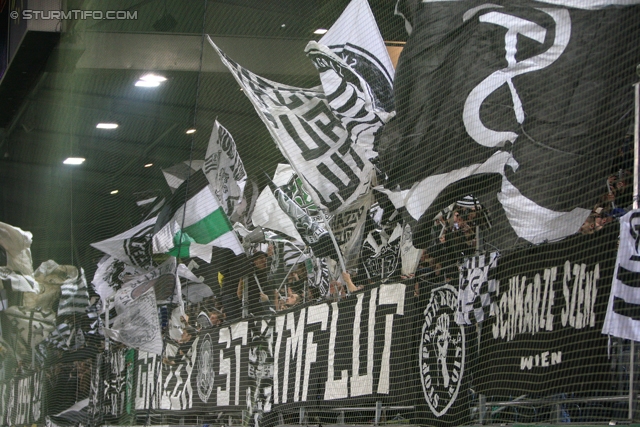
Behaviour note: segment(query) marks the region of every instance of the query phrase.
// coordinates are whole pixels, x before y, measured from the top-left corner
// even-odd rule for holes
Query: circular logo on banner
[[[214,377],[215,373],[213,367],[213,347],[211,337],[207,333],[198,348],[198,370],[196,382],[198,395],[202,402],[206,403],[212,391],[214,384]]]
[[[459,392],[463,375],[465,356],[465,337],[463,327],[455,323],[455,316],[457,305],[457,290],[449,284],[433,290],[428,304],[424,312],[425,320],[422,331],[419,357],[421,381],[425,399],[436,418],[445,415],[455,401]]]

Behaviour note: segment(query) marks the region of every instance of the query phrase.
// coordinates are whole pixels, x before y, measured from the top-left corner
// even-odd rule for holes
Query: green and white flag
[[[244,252],[228,218],[211,189],[208,181],[203,171],[199,170],[194,174],[179,187],[159,215],[154,230],[154,234],[152,239],[153,253],[166,253],[180,258],[197,257],[211,263],[212,247],[231,249],[237,256]]]

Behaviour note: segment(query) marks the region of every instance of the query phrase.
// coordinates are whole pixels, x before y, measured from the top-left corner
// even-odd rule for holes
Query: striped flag
[[[211,263],[212,247],[226,248],[232,250],[237,255],[244,253],[240,242],[233,229],[231,224],[210,187],[207,179],[203,171],[199,170],[179,187],[159,215],[155,225],[152,241],[153,253],[165,253],[181,258],[198,257]]]
[[[640,341],[640,253],[639,249],[640,237],[640,210],[632,210],[620,219],[620,239],[614,275],[608,305],[607,312],[604,323],[602,333],[617,337],[636,341]]]
[[[57,313],[59,317],[67,315],[80,314],[84,314],[89,306],[89,298],[88,289],[83,269],[81,267],[79,275],[69,279],[64,282],[61,287],[61,294]]]

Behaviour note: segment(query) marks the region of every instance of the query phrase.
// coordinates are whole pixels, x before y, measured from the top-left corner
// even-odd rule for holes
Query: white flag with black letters
[[[222,51],[208,38],[209,42],[219,55],[222,61],[233,74],[270,132],[279,149],[305,182],[305,186],[315,202],[330,213],[335,213],[345,209],[360,196],[370,191],[373,174],[373,165],[368,161],[363,148],[353,144],[350,133],[333,113],[321,87],[305,89],[282,84],[260,77],[236,63]]]
[[[228,130],[225,128],[216,120],[214,123],[213,130],[208,145],[203,168],[205,174],[215,194],[218,198],[225,213],[230,216],[242,198],[247,176],[241,159],[236,149],[236,144]]]
[[[624,215],[620,220],[620,239],[617,258],[608,306],[602,333],[625,339],[640,341],[640,253],[639,249],[640,239],[640,210],[634,210]]]

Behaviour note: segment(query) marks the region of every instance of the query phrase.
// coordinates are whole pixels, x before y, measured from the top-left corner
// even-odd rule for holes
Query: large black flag
[[[388,179],[385,188],[411,189],[405,203],[410,214],[421,222],[413,237],[418,243],[432,224],[433,213],[468,193],[473,193],[495,208],[494,214],[507,219],[496,225],[488,236],[503,246],[519,237],[533,243],[562,238],[577,231],[595,203],[618,147],[631,123],[633,103],[632,83],[636,81],[635,68],[640,57],[640,8],[637,1],[494,1],[437,1],[399,0],[396,11],[406,18],[410,36],[399,60],[394,86],[397,115],[386,127],[379,141],[381,166]]]

